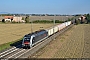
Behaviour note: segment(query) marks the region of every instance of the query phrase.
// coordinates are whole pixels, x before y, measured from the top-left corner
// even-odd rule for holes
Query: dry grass
[[[67,34],[70,35],[71,35],[72,31],[72,29],[68,30],[70,31],[67,31],[63,34],[58,36],[58,38],[57,38],[49,43],[49,44],[45,46],[45,47],[35,54],[29,57],[33,57],[36,58],[34,57],[39,58],[54,58],[52,57],[56,54],[54,53],[58,53],[56,52],[61,48],[62,44],[64,44],[65,43],[67,38],[68,38]]]
[[[8,43],[9,42],[17,40],[21,38],[26,34],[30,33],[31,31],[31,25],[29,24],[0,24],[0,44]],[[54,24],[34,24],[32,25],[33,27],[33,32],[37,30],[44,29],[48,28]],[[44,28],[39,28],[42,27]]]
[[[85,25],[87,24],[80,24],[82,25],[77,25],[73,27],[67,31],[63,34],[56,38],[57,39],[52,41],[42,49],[35,54],[36,55],[30,56],[32,57],[36,58],[34,57],[39,58],[90,58],[90,24]]]

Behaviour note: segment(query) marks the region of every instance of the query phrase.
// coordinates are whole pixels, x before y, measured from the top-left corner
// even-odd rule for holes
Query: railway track
[[[11,49],[7,49],[7,50],[0,53],[0,58],[8,58],[10,55],[15,53],[17,51],[21,49],[14,47],[9,48]],[[19,44],[17,47],[20,46]]]
[[[54,39],[59,35],[68,29],[73,26],[73,24],[65,28],[59,32],[54,34],[48,38],[47,38],[33,47],[30,49],[25,49],[21,48],[21,45],[19,45],[16,47],[20,46],[20,48],[13,47],[7,50],[0,53],[0,57],[1,59],[6,58],[4,59],[15,58],[13,59],[20,58],[26,58],[31,55],[37,51],[41,48],[45,46],[47,44]]]

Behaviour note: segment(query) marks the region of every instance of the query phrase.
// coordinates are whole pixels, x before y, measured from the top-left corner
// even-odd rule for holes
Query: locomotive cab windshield
[[[25,35],[23,39],[22,46],[23,47],[29,47],[30,46],[30,42],[31,36],[27,35]]]
[[[30,38],[29,37],[25,37],[24,40],[25,45],[26,44],[30,43]]]

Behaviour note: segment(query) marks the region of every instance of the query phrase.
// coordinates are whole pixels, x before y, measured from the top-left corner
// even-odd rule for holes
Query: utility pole
[[[42,15],[40,13],[41,21],[42,19]]]
[[[54,19],[53,24],[54,22],[53,27],[54,29],[55,23],[55,16],[54,14]],[[54,30],[53,31],[54,33]]]
[[[61,16],[62,20],[63,21],[64,21],[63,16]]]
[[[30,14],[29,18],[31,21],[31,34],[33,32],[32,23],[32,19],[30,19],[31,15]]]
[[[55,24],[55,17],[56,15],[54,13],[54,20],[53,24],[54,22],[53,28],[53,32],[55,32],[54,28]],[[55,41],[55,36],[54,39]]]
[[[56,15],[54,15],[54,27],[55,25],[55,19]]]

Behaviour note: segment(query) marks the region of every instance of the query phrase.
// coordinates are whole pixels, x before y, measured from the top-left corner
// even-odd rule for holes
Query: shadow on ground
[[[15,46],[17,48],[22,48],[22,40],[20,40],[15,42],[11,44],[9,45],[11,46]]]

